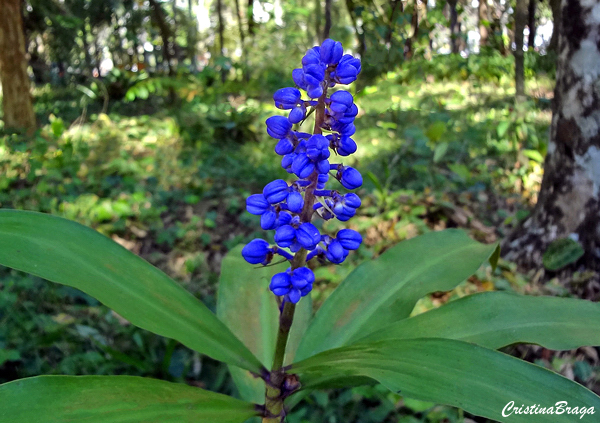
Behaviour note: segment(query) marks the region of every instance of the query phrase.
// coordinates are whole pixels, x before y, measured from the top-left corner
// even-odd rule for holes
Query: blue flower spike
[[[346,85],[355,81],[361,70],[360,60],[344,52],[342,43],[327,38],[323,43],[308,50],[302,59],[301,66],[291,72],[295,87],[284,87],[274,92],[273,99],[277,109],[289,111],[288,116],[271,116],[265,122],[268,135],[277,140],[273,149],[281,157],[281,166],[295,179],[289,182],[279,178],[266,185],[261,194],[250,195],[246,201],[247,212],[259,216],[262,230],[275,230],[273,247],[263,239],[254,239],[242,249],[242,256],[251,264],[268,265],[276,254],[291,262],[291,267],[284,272],[274,275],[269,286],[274,295],[282,297],[283,302],[295,304],[311,292],[315,278],[313,271],[307,267],[307,262],[315,257],[336,264],[343,263],[350,251],[358,249],[362,241],[361,234],[351,229],[340,229],[335,238],[322,234],[312,222],[313,218],[348,220],[355,215],[362,202],[356,193],[340,193],[336,189],[326,188],[330,180],[337,180],[344,189],[354,190],[364,183],[361,175],[354,167],[328,163],[333,153],[337,157],[346,157],[356,152],[357,144],[351,137],[355,132],[354,121],[359,112],[351,93],[343,89],[332,89],[338,84]],[[309,111],[315,113],[315,127],[313,133],[300,132],[298,128],[303,124]]]

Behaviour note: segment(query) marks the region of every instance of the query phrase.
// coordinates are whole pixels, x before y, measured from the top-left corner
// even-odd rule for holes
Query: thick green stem
[[[262,423],[282,423],[285,417],[283,387],[286,375],[282,370],[287,344],[296,306],[292,303],[286,301],[280,314],[279,327],[272,367],[268,377],[265,395],[265,414],[262,419]],[[316,171],[309,177],[310,183],[305,191],[303,211],[299,214],[301,222],[311,222],[315,200],[314,192],[318,182],[318,175]],[[316,107],[314,134],[322,134],[321,126],[325,117],[325,100],[328,92],[325,87],[323,94],[320,98]],[[302,249],[295,254],[291,264],[292,271],[306,265],[307,250]],[[329,69],[326,73],[326,81],[329,75]]]

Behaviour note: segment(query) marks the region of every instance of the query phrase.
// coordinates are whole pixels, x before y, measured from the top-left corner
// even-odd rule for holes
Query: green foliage
[[[590,320],[597,321],[598,305],[579,301],[521,298],[503,294],[480,295],[459,301],[420,316],[406,320],[418,299],[429,292],[452,288],[498,250],[493,246],[485,246],[472,241],[462,231],[448,230],[405,241],[376,260],[358,267],[323,305],[303,335],[312,308],[307,300],[298,315],[300,322],[289,346],[289,370],[300,378],[301,389],[330,388],[378,383],[409,398],[460,407],[474,414],[494,418],[514,397],[526,403],[554,404],[558,401],[582,402],[586,409],[600,405],[600,399],[582,386],[536,366],[456,338],[479,342],[494,347],[526,340],[563,348],[598,342],[597,333],[589,330]],[[178,340],[191,347],[233,365],[252,371],[255,376],[263,375],[277,328],[277,305],[262,283],[274,269],[264,268],[255,282],[264,287],[259,289],[249,283],[253,269],[241,261],[238,248],[224,264],[219,312],[248,347],[205,307],[158,270],[101,235],[72,221],[30,212],[3,210],[0,217],[0,263],[81,289],[111,307],[134,324]],[[104,420],[114,412],[132,419],[188,419],[212,421],[215,414],[240,422],[259,413],[252,405],[182,386],[125,378],[68,379],[59,377],[26,379],[0,386],[0,399],[11,404],[3,417],[51,414],[59,420],[82,415]],[[242,396],[256,401],[264,387],[253,383],[250,374],[232,370]],[[160,397],[161,405],[177,396],[177,406],[139,407],[139,401],[130,402],[133,394],[155,403],[149,393]],[[456,322],[463,318],[467,321],[452,331],[447,322]],[[195,395],[182,403],[182,392],[186,390]],[[418,338],[410,339],[411,325],[415,325]],[[75,392],[81,405],[74,407],[71,399]],[[538,322],[538,331],[531,332],[532,319]],[[380,340],[360,339],[371,333]],[[211,404],[195,410],[198,401]],[[390,413],[384,402],[381,415]],[[480,328],[472,328],[472,321],[479,322]],[[521,415],[515,414],[516,421],[525,421]],[[425,320],[422,331],[417,325]]]
[[[504,354],[464,342],[446,339],[420,338],[405,340],[390,340],[360,344],[326,351],[293,365],[292,371],[297,372],[304,383],[303,388],[337,386],[354,382],[356,377],[372,378],[394,392],[399,392],[411,398],[456,406],[478,415],[501,421],[531,422],[531,415],[515,414],[502,418],[500,413],[509,402],[513,401],[525,404],[544,404],[553,405],[559,401],[566,401],[570,404],[598,409],[600,405],[600,398],[580,385],[547,370]],[[536,421],[551,423],[572,421],[572,415],[541,414],[536,416]]]
[[[101,301],[137,326],[177,340],[191,348],[220,360],[258,373],[262,367],[259,361],[227,329],[205,306],[164,274],[121,246],[92,230],[65,219],[29,212],[2,210],[0,214],[0,261],[2,265],[22,270],[55,282],[78,288]]]
[[[16,421],[30,422],[37,421],[42,417],[44,422],[57,423],[68,421],[88,421],[94,423],[103,423],[111,421],[132,422],[213,423],[217,421],[225,423],[240,423],[257,414],[252,404],[243,402],[224,395],[184,385],[149,379],[125,376],[90,376],[84,377],[43,376],[11,382],[0,386],[0,394],[3,404],[0,414],[0,423],[12,423]]]
[[[288,267],[287,263],[266,267],[256,267],[247,263],[241,256],[241,246],[232,250],[223,261],[219,285],[217,308],[217,315],[263,364],[267,368],[271,368],[279,320],[279,309],[276,299],[268,288],[271,277],[276,273],[283,271]],[[265,383],[248,372],[234,366],[228,366],[242,398],[245,400],[260,403],[264,400]],[[312,313],[312,304],[309,297],[298,305],[294,319],[294,323],[286,351],[286,364],[291,364],[297,347],[303,335]]]
[[[489,292],[464,297],[433,310],[389,325],[367,336],[359,342],[371,342],[388,339],[439,338],[454,339],[477,344],[487,348],[496,349],[509,345],[519,343],[537,344],[553,350],[567,350],[576,348],[581,345],[600,345],[600,335],[594,326],[600,317],[600,304],[572,299],[548,297],[531,297],[500,292]]]
[[[570,264],[575,262],[584,255],[584,250],[580,243],[570,238],[561,238],[552,242],[544,253],[543,258],[543,263],[545,268],[552,271],[560,270],[562,268]]]
[[[325,350],[345,345],[363,336],[376,331],[391,322],[408,317],[420,297],[432,292],[452,289],[476,270],[495,251],[495,246],[485,246],[471,240],[463,231],[448,230],[441,232],[434,232],[403,242],[389,250],[376,260],[367,262],[356,268],[322,305],[306,332],[299,347],[297,355],[300,360]]]

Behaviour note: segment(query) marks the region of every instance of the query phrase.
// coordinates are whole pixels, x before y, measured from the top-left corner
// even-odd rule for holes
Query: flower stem
[[[282,423],[285,418],[284,401],[286,393],[283,388],[286,375],[282,368],[284,361],[286,348],[294,316],[296,305],[286,301],[280,314],[279,325],[273,362],[266,384],[265,401],[265,414],[262,419],[262,423]],[[318,174],[315,170],[309,178],[310,182],[305,191],[304,206],[300,216],[302,222],[310,222],[314,212],[313,208],[315,201],[314,193],[318,182]],[[325,88],[323,94],[319,99],[316,108],[314,134],[322,134],[321,126],[325,117],[325,101],[327,94],[327,88]],[[291,264],[292,271],[306,265],[307,250],[302,249],[295,254]],[[327,71],[326,80],[328,80],[329,71]]]

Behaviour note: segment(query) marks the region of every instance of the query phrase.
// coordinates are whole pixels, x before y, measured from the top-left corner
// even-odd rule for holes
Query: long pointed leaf
[[[108,238],[91,229],[72,221],[39,213],[10,210],[0,210],[0,264],[38,276],[48,280],[77,288],[97,299],[137,326],[163,336],[172,338],[195,350],[227,363],[258,372],[262,369],[262,365],[252,354],[206,306],[162,272]]]
[[[249,265],[241,256],[241,246],[230,251],[222,262],[217,305],[217,315],[267,368],[271,368],[279,321],[279,311],[275,296],[268,288],[271,277],[276,273],[284,271],[290,264],[286,262],[278,265],[266,267]],[[264,402],[265,385],[263,380],[255,377],[248,371],[232,366],[228,366],[243,399],[258,403]],[[288,342],[285,363],[288,364],[292,362],[296,348],[308,324],[312,311],[312,303],[308,295],[297,306],[294,321]]]
[[[290,371],[299,375],[303,387],[309,388],[335,386],[335,382],[342,378],[362,376],[376,380],[391,390],[412,398],[459,407],[471,413],[501,422],[518,423],[559,423],[576,421],[579,416],[550,414],[512,414],[508,417],[502,417],[502,409],[513,400],[517,407],[538,405],[550,407],[561,401],[566,401],[570,407],[594,407],[596,414],[600,408],[600,397],[578,384],[548,370],[499,352],[456,340],[428,338],[416,339],[383,341],[366,344],[359,344],[327,351],[293,365]]]
[[[496,245],[484,245],[474,241],[463,231],[450,229],[443,231],[430,233],[402,242],[386,252],[376,260],[366,262],[353,271],[336,289],[317,312],[302,341],[297,353],[298,359],[303,359],[322,351],[348,344],[395,321],[408,317],[417,301],[423,296],[431,292],[451,290],[476,271],[483,262],[489,258],[496,249]]]
[[[577,299],[526,296],[500,292],[490,292],[468,296],[414,317],[396,322],[360,340],[361,343],[390,339],[404,339],[430,337],[462,340],[493,349],[516,343],[528,343],[541,345],[549,349],[560,350],[574,349],[583,346],[600,346],[600,304]]]
[[[124,376],[41,376],[32,378],[23,379],[0,385],[0,423],[109,423],[241,423],[258,414],[253,404],[248,403],[220,394],[180,384],[145,378]]]

